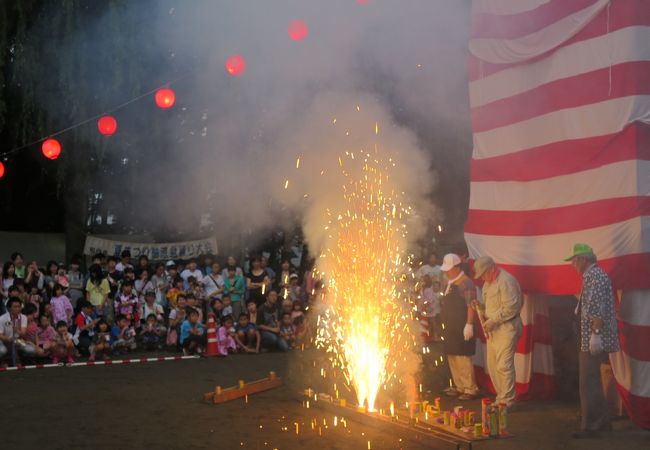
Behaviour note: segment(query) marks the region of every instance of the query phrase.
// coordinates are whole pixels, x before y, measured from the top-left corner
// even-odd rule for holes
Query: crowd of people
[[[67,267],[50,260],[43,269],[34,261],[27,264],[21,254],[16,252],[2,267],[0,293],[0,364],[20,364],[22,359],[50,358],[54,362],[73,362],[78,355],[106,359],[138,349],[149,350],[174,349],[189,354],[201,354],[206,351],[208,317],[216,321],[218,354],[224,356],[234,352],[258,353],[265,350],[286,351],[309,342],[310,328],[306,313],[314,298],[324,293],[322,283],[308,270],[301,277],[286,259],[274,271],[264,257],[252,256],[244,270],[233,256],[229,256],[224,267],[210,255],[196,260],[159,262],[152,265],[146,256],[140,256],[133,265],[129,251],[125,249],[120,258],[95,255],[87,273],[81,273],[79,259],[72,259]],[[515,349],[523,328],[520,312],[523,300],[521,289],[516,279],[486,255],[470,261],[465,250],[445,255],[440,266],[435,254],[418,267],[415,278],[420,319],[430,340],[439,342],[447,359],[453,382],[445,394],[463,400],[471,400],[479,394],[472,359],[476,349],[475,334],[479,328],[486,337],[487,369],[496,393],[495,403],[515,408]],[[609,426],[598,368],[608,353],[618,351],[619,345],[612,287],[606,273],[598,267],[593,250],[587,244],[577,244],[568,259],[583,279],[583,288],[576,311],[580,331],[579,342],[580,390],[582,409],[581,431],[575,437],[584,437]]]
[[[86,273],[82,273],[79,259],[73,258],[67,266],[50,260],[43,268],[35,261],[27,263],[21,253],[15,252],[2,267],[0,294],[0,365],[19,365],[25,360],[51,359],[53,363],[71,363],[80,356],[88,357],[90,361],[109,358],[138,350],[164,350],[181,351],[185,354],[202,354],[207,350],[207,321],[214,319],[217,332],[218,355],[225,356],[234,352],[256,353],[269,350],[287,351],[308,342],[309,328],[306,314],[310,303],[321,287],[308,270],[301,278],[289,260],[283,260],[275,271],[264,256],[253,256],[243,269],[232,255],[223,267],[212,255],[186,261],[169,261],[152,264],[145,255],[132,262],[130,251],[124,250],[119,258],[100,254],[95,255]]]

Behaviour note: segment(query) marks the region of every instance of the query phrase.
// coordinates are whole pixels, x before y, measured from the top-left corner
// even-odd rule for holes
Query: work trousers
[[[589,352],[579,351],[579,387],[581,410],[581,430],[586,431],[596,431],[610,422],[610,417],[609,408],[603,392],[601,373],[601,364],[606,362],[608,358],[608,353],[603,353],[596,355],[591,355]]]
[[[448,355],[447,358],[452,377],[452,379],[457,391],[460,393],[474,395],[478,394],[478,387],[476,382],[474,369],[472,360],[470,356],[458,355]]]
[[[496,328],[490,332],[487,341],[487,368],[492,382],[496,391],[496,404],[504,403],[509,406],[515,401],[515,384],[516,380],[514,362],[515,351],[517,342],[521,334],[522,328],[521,318],[517,317],[507,322],[501,324]]]

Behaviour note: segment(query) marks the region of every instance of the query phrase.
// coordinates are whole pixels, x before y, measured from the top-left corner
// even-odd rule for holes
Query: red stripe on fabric
[[[602,11],[580,31],[557,47],[542,55],[514,64],[494,64],[483,62],[471,54],[468,61],[469,80],[474,81],[506,69],[520,65],[532,63],[544,59],[557,49],[600,36],[631,26],[650,25],[650,10],[647,6],[646,0],[625,0],[610,3],[609,14],[606,8]]]
[[[474,182],[493,181],[531,181],[575,173],[616,162],[636,159],[643,160],[650,160],[650,124],[636,122],[629,125],[621,131],[613,134],[579,139],[561,141],[508,154],[484,159],[472,159],[470,163],[470,180]]]
[[[617,383],[616,385],[623,402],[626,411],[631,420],[638,426],[646,429],[650,429],[650,398],[635,395],[631,393],[619,384]]]
[[[635,325],[623,321],[619,321],[620,330],[619,331],[619,336],[622,349],[628,355],[634,359],[639,361],[650,362],[650,333],[650,326]]]
[[[515,14],[503,15],[498,14],[482,13],[472,15],[471,32],[471,38],[495,38],[510,39],[525,36],[540,30],[566,17],[595,4],[599,0],[552,0],[532,10]]]
[[[636,217],[650,215],[650,196],[643,197],[627,197],[601,200],[563,207],[524,211],[502,211],[469,209],[464,231],[470,233],[497,236],[535,236],[571,232],[609,225],[632,219]]]
[[[104,362],[106,366],[107,365],[112,365],[113,363],[113,361],[112,360],[108,360]]]
[[[554,81],[537,87],[528,91],[492,102],[472,109],[473,132],[476,133],[493,129],[522,121],[558,110],[582,106],[626,96],[650,94],[650,61],[634,61],[611,66],[611,79],[610,68],[605,68]]]
[[[480,366],[474,366],[476,381],[478,386],[483,389],[492,394],[496,394],[496,391],[490,377],[487,372],[487,370]]]
[[[556,386],[555,376],[541,373],[532,373],[530,383],[516,383],[516,399],[521,401],[536,400],[547,400],[552,398],[555,396]]]
[[[550,266],[527,266],[498,264],[514,276],[520,284],[523,291],[531,293],[541,293],[551,295],[574,295],[580,291],[580,277],[569,263]],[[639,253],[607,259],[598,262],[599,266],[608,273],[613,283],[614,289],[650,289],[650,253]]]
[[[552,346],[552,339],[548,317],[537,313],[534,317],[534,323],[523,326],[521,335],[516,347],[516,353],[521,354],[528,354],[534,351],[535,344],[543,344]]]

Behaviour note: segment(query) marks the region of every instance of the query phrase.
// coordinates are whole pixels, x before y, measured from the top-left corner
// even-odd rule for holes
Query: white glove
[[[473,336],[474,335],[473,330],[473,325],[471,324],[467,324],[464,326],[463,333],[464,339],[465,341],[469,341]]]
[[[598,355],[598,354],[603,352],[604,348],[602,340],[602,336],[598,334],[591,334],[589,341],[589,352],[593,355]]]
[[[486,333],[487,332],[491,332],[495,327],[496,329],[496,324],[492,319],[488,319],[483,323],[483,327]]]

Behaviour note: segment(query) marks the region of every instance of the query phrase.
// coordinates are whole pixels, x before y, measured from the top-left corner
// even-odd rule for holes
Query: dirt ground
[[[0,373],[0,394],[4,412],[0,425],[0,440],[2,449],[203,449],[367,449],[402,449],[451,448],[444,445],[425,446],[379,428],[365,426],[349,421],[346,427],[333,425],[333,415],[312,406],[308,410],[296,398],[296,393],[314,382],[314,351],[286,354],[236,355],[225,358],[160,362],[128,365],[60,368]],[[650,448],[650,432],[640,430],[626,420],[614,422],[614,431],[597,440],[571,441],[570,434],[574,429],[577,406],[574,402],[527,403],[522,411],[510,415],[510,429],[516,435],[512,439],[475,443],[474,449],[611,449]],[[214,389],[215,385],[229,386],[236,384],[238,379],[251,380],[265,377],[273,369],[287,382],[282,388],[251,396],[248,401],[238,400],[222,405],[205,404],[202,400],[203,393]]]

